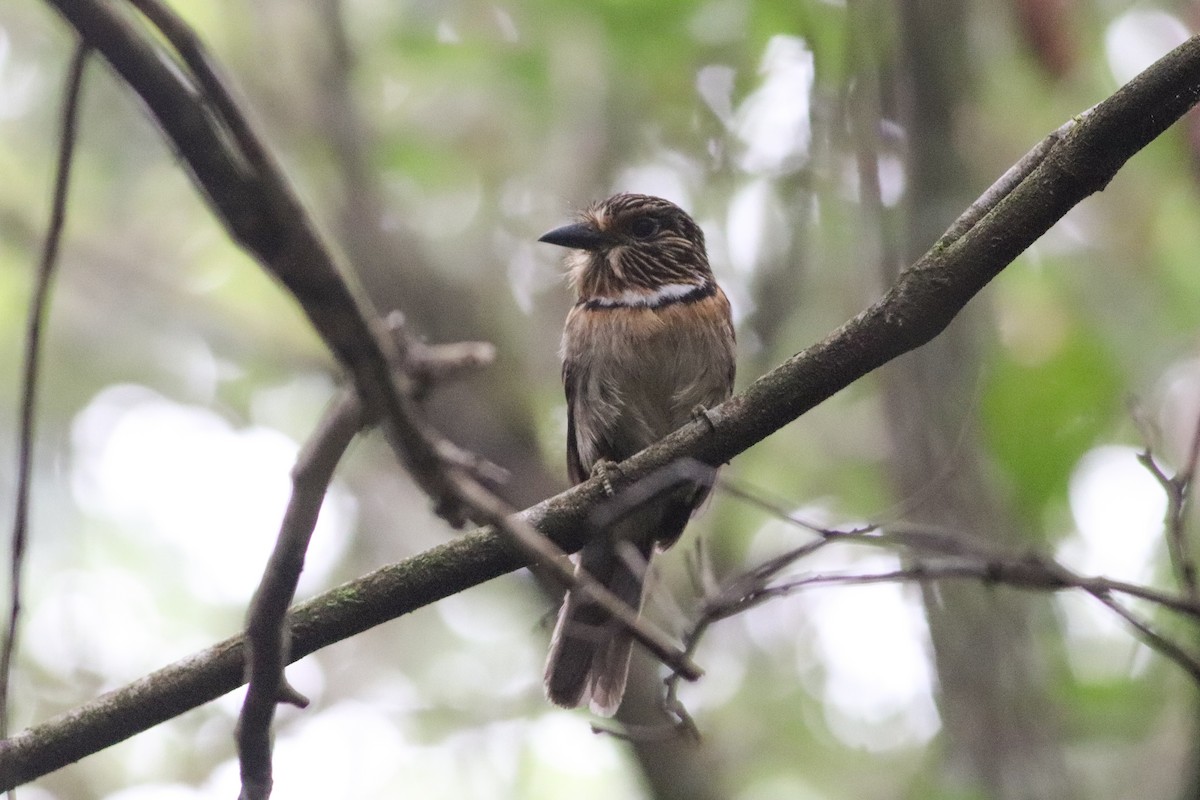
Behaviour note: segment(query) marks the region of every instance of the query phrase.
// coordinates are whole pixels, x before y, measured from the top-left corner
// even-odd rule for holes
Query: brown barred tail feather
[[[629,668],[633,637],[580,591],[570,591],[566,596],[553,633],[545,676],[546,691],[550,701],[571,709],[587,701],[595,713],[609,717],[616,712],[623,696]],[[647,563],[653,544],[651,539],[639,546],[625,545],[606,536],[585,546],[581,552],[577,570],[585,571],[635,611],[640,607]],[[628,554],[619,553],[618,547],[626,547]]]

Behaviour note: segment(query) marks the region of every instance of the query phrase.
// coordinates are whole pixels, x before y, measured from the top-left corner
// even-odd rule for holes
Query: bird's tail
[[[633,639],[629,632],[582,593],[572,590],[567,595],[561,608],[552,637],[545,675],[545,686],[548,698],[560,706],[574,708],[586,700],[595,713],[610,716],[615,713],[623,696],[628,675]],[[587,544],[581,552],[577,569],[585,571],[636,612],[640,609],[647,563],[653,547],[653,541],[637,543],[606,536]]]

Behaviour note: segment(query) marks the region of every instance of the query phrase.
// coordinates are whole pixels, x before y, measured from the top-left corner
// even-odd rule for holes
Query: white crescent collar
[[[704,297],[711,294],[711,283],[703,279],[700,283],[671,283],[662,285],[651,291],[639,290],[627,290],[613,297],[593,297],[578,303],[590,309],[627,308],[636,309],[640,308],[653,309],[678,302],[684,302]]]

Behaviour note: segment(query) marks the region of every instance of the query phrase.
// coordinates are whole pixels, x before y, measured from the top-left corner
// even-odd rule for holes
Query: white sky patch
[[[704,103],[727,128],[731,128],[734,122],[733,95],[736,73],[735,68],[725,65],[708,65],[697,71],[696,84],[697,91]]]
[[[275,430],[262,427],[237,428],[207,408],[177,404],[143,387],[126,385],[106,388],[75,418],[72,434],[74,449],[72,487],[81,509],[114,520],[122,532],[150,550],[170,548],[171,581],[184,581],[191,593],[209,603],[244,603],[253,592],[276,536],[291,489],[290,474],[298,449],[297,443]],[[355,517],[354,499],[335,486],[329,492],[316,527],[300,585],[301,594],[320,588],[345,547],[346,532]]]
[[[847,745],[878,751],[923,745],[936,735],[941,725],[933,698],[935,680],[929,654],[929,636],[921,603],[910,588],[894,583],[802,589],[793,596],[772,601],[741,616],[747,635],[761,647],[772,649],[795,644],[797,672],[811,692],[822,699],[831,732]],[[832,545],[800,561],[789,576],[793,579],[811,575],[859,575],[885,573],[899,569],[899,560],[890,554]],[[754,564],[811,540],[812,536],[779,521],[770,521],[759,530],[750,547],[750,561]],[[819,524],[828,524],[828,513],[817,505],[795,509],[794,516]]]
[[[201,790],[179,784],[170,784],[153,783],[124,788],[106,796],[104,800],[204,800],[208,796]],[[30,800],[37,800],[31,796]],[[23,790],[22,797],[26,796]]]
[[[443,19],[438,24],[436,31],[436,37],[438,42],[445,44],[457,44],[461,43],[461,37],[455,27],[447,20]]]
[[[346,701],[307,716],[291,729],[277,734],[273,757],[274,796],[303,800],[337,797],[366,798],[398,796],[405,785],[404,770],[422,762],[431,768],[437,761],[437,748],[420,748],[407,743],[396,725],[374,708],[355,701]],[[204,798],[237,797],[239,784],[237,761],[230,760],[218,767],[205,785]],[[415,793],[417,784],[409,784]]]
[[[519,41],[520,37],[518,29],[512,16],[507,10],[502,7],[497,5],[492,7],[492,13],[504,41],[511,43],[515,43]]]
[[[727,244],[730,263],[741,274],[750,274],[764,261],[782,254],[788,246],[786,235],[789,228],[785,213],[770,181],[759,178],[737,191],[730,202],[727,220]]]
[[[511,592],[494,591],[489,587],[482,587],[476,592],[454,594],[438,602],[434,607],[441,618],[452,631],[467,640],[480,645],[494,645],[513,641],[529,630],[529,612],[537,613],[530,604],[521,603]]]
[[[1060,545],[1058,556],[1071,568],[1088,575],[1100,575],[1133,582],[1143,582],[1148,579],[1154,557],[1162,543],[1163,521],[1167,501],[1163,489],[1137,460],[1137,450],[1127,446],[1107,445],[1090,450],[1080,460],[1071,476],[1069,487],[1069,501],[1077,532]]]
[[[811,95],[815,75],[813,55],[804,40],[794,36],[776,35],[769,40],[760,67],[763,83],[739,105],[733,121],[733,132],[747,146],[739,164],[746,171],[752,173],[771,173],[794,170],[807,161],[812,135],[810,115]]]
[[[10,36],[7,29],[0,25],[0,119],[15,119],[25,114],[31,106],[41,83],[36,66],[30,63],[18,64],[14,62]]]
[[[663,198],[690,212],[693,208],[691,192],[688,188],[688,177],[685,173],[685,166],[659,162],[630,167],[620,173],[613,189],[614,192],[633,192],[651,195]],[[671,154],[665,154],[668,159]]]
[[[510,289],[520,311],[526,315],[530,315],[534,312],[539,295],[557,280],[562,275],[551,273],[546,266],[546,259],[540,258],[532,243],[516,241],[514,237],[499,233],[496,238],[504,240],[502,244],[511,246],[511,254],[507,262],[507,276]]]
[[[427,732],[419,740],[407,729],[402,717],[389,717],[371,703],[344,701],[325,709],[307,713],[278,735],[274,755],[275,796],[301,800],[336,797],[371,798],[410,796],[439,800],[518,796],[559,797],[563,785],[575,785],[572,798],[640,797],[642,792],[631,778],[615,738],[595,736],[580,716],[556,711],[535,720],[516,719],[502,720],[464,729],[432,742]],[[238,792],[238,764],[232,758],[218,767],[195,795],[180,795],[195,800],[235,797]],[[537,760],[537,769],[529,769],[529,755]]]
[[[1091,450],[1079,460],[1069,482],[1069,502],[1077,530],[1060,544],[1056,555],[1066,566],[1086,576],[1096,575],[1143,584],[1149,579],[1162,543],[1166,493],[1137,460],[1137,450],[1127,446],[1107,445]],[[1132,636],[1127,625],[1116,614],[1093,599],[1073,592],[1056,596],[1070,644],[1067,651],[1073,670],[1083,679],[1103,679],[1131,674],[1145,665],[1143,648]]]
[[[166,625],[153,593],[137,571],[113,567],[93,566],[87,569],[64,569],[47,576],[33,588],[27,630],[34,632],[23,640],[22,645],[34,660],[65,676],[81,674],[102,675],[113,685],[132,680],[161,665],[163,650],[187,652],[207,644],[204,637]]]
[[[920,602],[898,582],[820,589],[804,596],[816,634],[816,647],[826,668],[824,695],[826,717],[833,734],[848,745],[876,751],[925,744],[940,730],[940,721],[933,699],[934,676],[928,653],[928,632]],[[882,573],[899,569],[899,559],[889,554],[871,553],[855,557],[848,571],[854,574]]]
[[[1126,83],[1168,52],[1188,39],[1189,33],[1187,26],[1176,17],[1160,9],[1141,8],[1128,11],[1115,19],[1108,27],[1105,33],[1105,51],[1110,70],[1119,84]]]
[[[906,185],[906,177],[904,160],[895,154],[881,153],[878,160],[878,165],[881,199],[885,206],[893,207],[903,198]]]
[[[681,681],[679,688],[679,696],[685,707],[695,714],[735,701],[744,681],[746,670],[747,660],[753,657],[744,640],[735,635],[730,627],[718,625],[707,631],[696,660],[702,665],[705,671],[704,678],[695,682]]]
[[[553,766],[555,770],[578,779],[593,779],[620,768],[621,762],[611,737],[597,736],[576,714],[555,711],[538,718],[530,732],[534,755],[540,763]]]
[[[743,188],[734,195],[729,206],[727,229],[728,229],[728,250],[731,265],[742,274],[750,273],[758,262],[762,243],[765,217],[764,206],[771,187],[767,181],[758,180]]]
[[[1188,359],[1173,364],[1165,373],[1162,381],[1161,400],[1157,417],[1161,432],[1160,436],[1161,442],[1156,445],[1156,452],[1176,470],[1187,462],[1191,446],[1197,433],[1198,418],[1200,410],[1200,359]]]

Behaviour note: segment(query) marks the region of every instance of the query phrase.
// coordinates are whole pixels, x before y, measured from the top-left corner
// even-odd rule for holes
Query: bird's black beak
[[[579,222],[566,225],[552,230],[540,237],[537,241],[570,248],[592,251],[601,249],[610,243],[609,237],[586,223]]]

